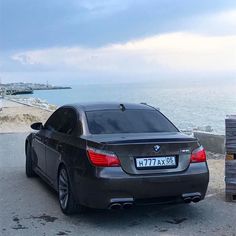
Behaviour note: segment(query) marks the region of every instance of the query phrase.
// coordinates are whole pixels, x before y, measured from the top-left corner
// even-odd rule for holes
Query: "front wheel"
[[[63,213],[67,215],[73,214],[76,213],[83,212],[85,208],[82,206],[76,203],[76,202],[73,196],[70,182],[66,168],[63,166],[62,166],[59,171],[58,176],[58,195],[60,207]]]
[[[33,177],[37,176],[36,175],[36,174],[33,169],[32,153],[30,148],[29,145],[29,143],[26,148],[26,160],[25,167],[26,175],[28,178]]]

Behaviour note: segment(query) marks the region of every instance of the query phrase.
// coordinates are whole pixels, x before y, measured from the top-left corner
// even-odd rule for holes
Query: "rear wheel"
[[[83,212],[85,208],[82,206],[76,203],[72,193],[72,189],[68,175],[66,168],[63,166],[62,166],[59,171],[58,176],[58,194],[59,202],[61,209],[63,213],[68,215],[76,213]]]
[[[33,169],[33,165],[32,156],[31,147],[30,149],[29,144],[27,144],[26,151],[26,161],[25,166],[26,176],[30,178],[31,177],[35,177],[36,175],[36,174]]]

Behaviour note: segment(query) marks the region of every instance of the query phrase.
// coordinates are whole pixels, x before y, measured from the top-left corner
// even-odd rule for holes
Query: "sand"
[[[29,132],[33,130],[30,127],[31,124],[35,122],[40,122],[44,123],[52,113],[52,112],[39,108],[29,106],[20,104],[15,102],[3,99],[0,103],[0,133],[21,132]]]

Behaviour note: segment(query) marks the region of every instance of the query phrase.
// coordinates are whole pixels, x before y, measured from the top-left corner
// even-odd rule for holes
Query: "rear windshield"
[[[176,127],[166,118],[158,111],[148,110],[127,110],[123,111],[119,110],[105,110],[101,111],[90,111],[86,112],[88,127],[91,134],[103,134],[126,133],[136,133],[169,132],[174,132],[178,131]]]

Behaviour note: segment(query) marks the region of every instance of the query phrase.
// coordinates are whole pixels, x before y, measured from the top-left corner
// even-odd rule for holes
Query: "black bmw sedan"
[[[57,191],[61,210],[66,214],[82,211],[87,207],[105,209],[113,209],[128,208],[134,205],[180,202],[186,203],[197,202],[204,199],[209,180],[209,173],[204,149],[195,138],[183,134],[158,110],[146,104],[140,104],[99,103],[97,104],[75,104],[62,106],[54,112],[45,124],[35,123],[31,125],[32,129],[38,130],[38,132],[32,133],[28,136],[25,143],[26,157],[26,176],[31,177],[38,175]]]

